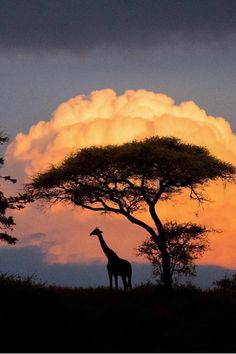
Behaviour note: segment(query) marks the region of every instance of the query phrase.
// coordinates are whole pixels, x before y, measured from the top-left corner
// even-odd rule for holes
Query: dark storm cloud
[[[97,46],[111,44],[128,48],[155,45],[165,42],[184,41],[201,41],[218,40],[227,37],[236,30],[236,0],[230,0],[0,0],[0,44],[2,48],[15,49],[20,48],[24,49],[67,50],[85,50]]]

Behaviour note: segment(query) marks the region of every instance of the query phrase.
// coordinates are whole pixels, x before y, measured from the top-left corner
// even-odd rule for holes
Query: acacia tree
[[[210,231],[216,231],[208,229],[204,226],[189,222],[180,224],[174,221],[170,221],[163,224],[166,236],[166,241],[168,253],[170,254],[170,270],[172,279],[177,283],[181,275],[188,276],[192,276],[196,275],[196,270],[194,261],[204,254],[208,247],[207,233]],[[161,254],[157,245],[153,239],[147,238],[137,249],[137,255],[143,255],[152,263],[154,276],[157,277],[159,283],[162,284],[163,271]]]
[[[7,197],[4,192],[0,190],[0,240],[1,240],[10,244],[15,244],[18,239],[9,234],[13,229],[15,225],[14,218],[8,215],[7,216],[8,210],[19,209],[17,210],[24,208],[25,204],[31,200],[27,194],[18,194],[17,196],[13,196]],[[17,183],[16,179],[12,178],[9,176],[0,176],[0,180],[4,181],[8,181],[12,183]],[[5,136],[3,132],[0,132],[0,145],[5,144],[9,140],[7,136]],[[3,167],[4,163],[4,159],[0,156],[0,167]],[[1,183],[0,186],[1,188]]]
[[[94,147],[84,148],[68,157],[59,166],[52,166],[46,171],[38,174],[27,187],[27,191],[35,199],[43,199],[51,203],[68,202],[89,210],[105,213],[114,213],[122,215],[131,222],[146,230],[160,252],[163,276],[161,277],[166,288],[172,287],[171,256],[168,247],[168,234],[158,214],[157,203],[167,201],[177,194],[181,193],[184,189],[188,189],[190,198],[196,199],[200,204],[206,200],[204,193],[204,187],[211,181],[221,180],[226,181],[233,181],[236,169],[233,165],[222,161],[211,155],[206,148],[184,143],[173,137],[159,137],[155,136],[141,141],[135,141],[121,145],[110,145],[103,147]],[[149,211],[151,219],[150,224],[143,220],[140,211]]]

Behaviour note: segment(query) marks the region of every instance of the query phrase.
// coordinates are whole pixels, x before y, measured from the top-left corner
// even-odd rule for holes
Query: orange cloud
[[[210,116],[201,108],[191,101],[181,103],[177,106],[173,99],[163,94],[142,90],[128,90],[119,96],[111,88],[92,92],[90,96],[78,96],[59,105],[49,121],[40,121],[29,130],[28,134],[19,133],[6,152],[7,162],[13,176],[17,174],[25,181],[39,171],[44,170],[52,164],[56,164],[63,160],[70,153],[79,148],[96,144],[100,145],[117,144],[154,135],[180,137],[183,141],[206,146],[213,154],[222,159],[236,165],[236,139],[227,120],[221,117]],[[94,213],[82,212],[75,208],[68,209],[63,206],[57,207],[44,213],[35,206],[28,206],[24,212],[16,216],[17,226],[16,234],[27,234],[40,232],[47,235],[48,242],[41,243],[50,260],[65,262],[104,258],[103,254],[95,240],[88,237],[90,230],[97,225],[104,228],[105,236],[110,244],[121,256],[136,259],[134,250],[145,236],[144,232],[133,226],[121,218],[100,216]],[[221,186],[211,185],[209,189],[209,197],[216,201],[199,209],[197,204],[188,203],[190,208],[186,208],[186,203],[181,200],[161,206],[160,211],[163,219],[173,218],[184,221],[193,220],[223,230],[222,235],[211,235],[211,250],[202,258],[201,262],[236,267],[236,239],[234,235],[236,231],[236,222],[234,218],[236,211],[236,187],[231,185],[225,189]]]

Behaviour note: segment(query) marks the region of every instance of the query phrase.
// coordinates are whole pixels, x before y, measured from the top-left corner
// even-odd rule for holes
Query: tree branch
[[[123,215],[130,221],[135,224],[145,229],[151,236],[154,241],[159,245],[160,243],[159,238],[156,233],[154,229],[152,227],[145,223],[141,220],[134,217],[134,216],[123,210],[123,211],[119,212]]]
[[[152,201],[153,206],[155,206],[158,201],[160,198],[162,194],[163,194],[167,187],[167,184],[163,184],[163,181],[160,180],[160,183],[159,190],[156,194],[153,200]]]
[[[150,214],[156,226],[158,231],[161,238],[163,238],[165,234],[165,231],[163,226],[157,214],[155,209],[155,205],[151,204],[150,206],[149,204],[149,208]]]
[[[211,201],[204,197],[205,196],[201,193],[198,193],[192,185],[191,185],[189,186],[188,186],[190,190],[190,199],[193,199],[198,201],[199,205],[204,202],[208,202]]]
[[[80,203],[82,204],[75,204],[82,207],[83,208],[94,211],[105,212],[109,212],[120,213],[119,209],[117,209],[109,207],[94,207],[90,205],[84,204]]]

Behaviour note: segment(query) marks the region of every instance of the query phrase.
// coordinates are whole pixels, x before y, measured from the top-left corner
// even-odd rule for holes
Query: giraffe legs
[[[114,275],[115,290],[118,291],[118,275],[113,273],[112,270],[108,269],[109,283],[110,287],[110,291],[114,290],[113,289],[113,277]],[[129,288],[132,289],[131,280],[131,276],[129,275],[120,275],[122,279],[124,288],[124,292],[125,291]]]
[[[122,276],[121,276],[123,283],[125,292],[127,290],[128,286],[126,279],[126,276],[124,275]]]
[[[109,270],[108,272],[110,287],[110,291],[112,291],[113,287],[113,281],[112,277],[113,275]],[[115,283],[115,290],[118,291],[118,276],[116,275],[114,275]]]
[[[112,280],[112,273],[108,271],[109,281],[110,286],[110,290],[111,292],[113,287]]]
[[[124,286],[124,288],[125,292],[128,288],[131,289],[132,289],[131,278],[132,277],[128,275],[128,276],[125,275],[120,277],[122,277],[122,279]]]

